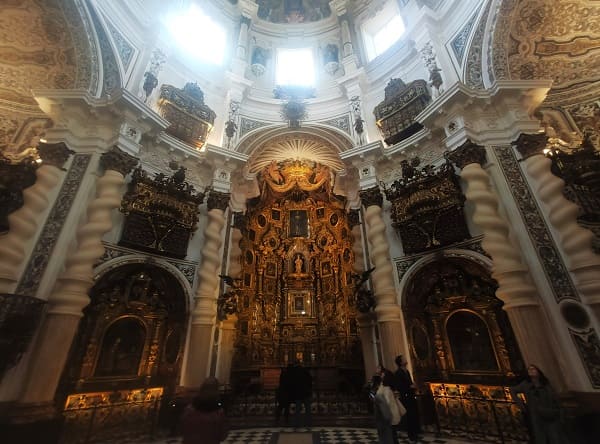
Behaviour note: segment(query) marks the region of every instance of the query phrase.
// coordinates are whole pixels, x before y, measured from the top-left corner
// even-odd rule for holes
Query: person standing
[[[183,437],[182,444],[217,444],[225,440],[228,434],[228,426],[224,411],[219,400],[219,395],[218,382],[216,378],[208,378],[202,385],[199,390],[198,394],[192,401],[191,405],[187,406],[182,417],[182,433]]]
[[[375,417],[375,421],[378,437],[378,442],[381,444],[395,444],[395,432],[391,423],[392,421],[392,414],[388,403],[385,397],[384,391],[379,389],[382,387],[382,378],[379,374],[375,374],[371,380],[370,396],[373,401]]]
[[[297,361],[295,365],[291,370],[290,383],[290,392],[291,398],[295,403],[294,427],[298,427],[302,426],[309,427],[311,426],[311,408],[312,386],[312,377],[309,371],[304,367],[300,361]],[[301,421],[301,410],[304,406],[304,421]]]
[[[288,366],[282,369],[282,371],[280,375],[279,386],[277,390],[276,399],[277,403],[276,410],[276,421],[278,424],[282,411],[284,414],[284,422],[286,426],[289,424],[289,416],[290,394],[290,380],[291,374],[292,364],[288,364]]]
[[[412,379],[410,372],[407,368],[407,361],[404,356],[400,355],[395,358],[395,362],[397,369],[394,375],[394,389],[399,393],[399,397],[406,410],[406,413],[403,420],[407,430],[408,438],[411,443],[417,442],[420,429],[420,425],[417,401],[416,396],[415,385]]]
[[[525,380],[517,385],[510,388],[511,396],[524,412],[532,437],[532,441],[536,444],[567,444],[569,441],[563,428],[561,410],[557,395],[556,395],[544,373],[536,365],[529,365],[527,371],[528,374]],[[525,404],[518,395],[523,394],[525,398]]]

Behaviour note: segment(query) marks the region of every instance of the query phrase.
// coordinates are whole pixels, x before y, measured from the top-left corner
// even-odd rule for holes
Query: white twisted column
[[[88,293],[93,283],[93,265],[103,254],[104,248],[101,242],[102,236],[112,228],[111,212],[121,204],[124,178],[137,162],[135,158],[115,148],[101,156],[100,163],[106,172],[96,182],[96,197],[89,203],[87,211],[87,219],[76,232],[77,249],[67,258],[64,271],[57,281],[53,291],[48,299],[48,311],[40,329],[39,338],[31,367],[33,376],[28,380],[21,401],[25,403],[47,402],[53,399],[61,373],[64,367],[69,349],[76,333],[79,321],[82,316],[82,311],[89,303]]]
[[[544,369],[557,384],[562,380],[554,354],[547,353],[548,341],[551,335],[547,319],[540,304],[537,290],[530,277],[528,268],[521,259],[518,246],[514,245],[509,235],[509,226],[499,213],[499,202],[490,185],[490,177],[481,165],[486,163],[485,148],[467,141],[448,156],[462,170],[461,175],[467,185],[466,198],[474,204],[473,220],[483,231],[482,247],[493,258],[493,267],[492,274],[499,286],[495,294],[506,304],[502,307],[507,313],[524,358],[527,363],[535,363]]]
[[[198,388],[206,378],[210,367],[211,347],[216,316],[217,289],[219,282],[218,276],[221,264],[221,256],[219,255],[222,243],[222,232],[226,222],[224,213],[229,203],[229,194],[211,191],[207,201],[208,213],[208,223],[205,230],[205,241],[202,251],[202,262],[198,270],[198,287],[195,298],[191,319],[191,329],[188,347],[188,354],[181,385],[188,388]]]
[[[397,297],[394,282],[393,268],[389,252],[389,244],[385,233],[386,227],[382,214],[383,197],[378,186],[360,192],[361,200],[366,209],[365,218],[367,225],[367,236],[370,247],[370,256],[371,262],[375,269],[372,274],[373,291],[376,302],[375,312],[379,328],[382,354],[382,365],[388,368],[394,368],[394,360],[397,355],[402,354],[408,355],[403,348],[405,334],[402,328],[401,319],[401,310],[396,301]]]
[[[523,155],[525,170],[531,179],[532,185],[539,200],[544,208],[550,223],[557,234],[556,242],[562,251],[566,266],[571,273],[584,302],[592,307],[598,319],[600,319],[600,256],[594,253],[592,247],[593,233],[579,225],[577,221],[579,207],[564,196],[563,191],[565,183],[562,179],[554,175],[551,170],[552,161],[543,155],[543,150],[547,145],[547,136],[543,134],[522,134],[515,143],[519,152]]]
[[[48,194],[59,183],[61,174],[60,170],[72,152],[62,143],[53,144],[39,143],[38,152],[43,163],[36,171],[36,182],[23,191],[23,206],[9,215],[8,219],[9,225],[9,232],[1,238],[0,247],[0,293],[14,293],[26,255],[26,246],[38,231],[41,215],[49,205]]]

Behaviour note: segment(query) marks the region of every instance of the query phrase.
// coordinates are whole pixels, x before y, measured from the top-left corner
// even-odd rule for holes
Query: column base
[[[13,443],[58,444],[61,435],[64,419],[60,412],[58,412],[53,403],[35,404],[23,404],[7,403],[0,406],[0,442]]]

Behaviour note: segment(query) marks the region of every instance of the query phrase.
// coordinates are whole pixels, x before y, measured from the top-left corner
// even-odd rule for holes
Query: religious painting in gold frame
[[[289,317],[312,317],[313,313],[311,297],[311,292],[306,290],[294,290],[288,292],[287,303],[287,312]]]

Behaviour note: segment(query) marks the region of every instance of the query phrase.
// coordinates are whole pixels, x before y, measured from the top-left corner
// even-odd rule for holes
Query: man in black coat
[[[407,362],[404,356],[400,355],[395,358],[397,369],[394,375],[394,389],[400,394],[400,400],[406,409],[407,412],[402,421],[406,425],[409,441],[414,444],[418,439],[418,434],[420,429],[418,408],[416,398],[415,385],[407,367]]]
[[[302,366],[301,362],[297,361],[290,372],[291,376],[289,378],[291,386],[290,387],[291,396],[290,400],[295,402],[295,409],[294,424],[297,428],[303,425],[310,428],[311,422],[311,409],[312,387],[312,377],[308,369]],[[302,405],[304,408],[304,420],[302,424],[300,420]]]

